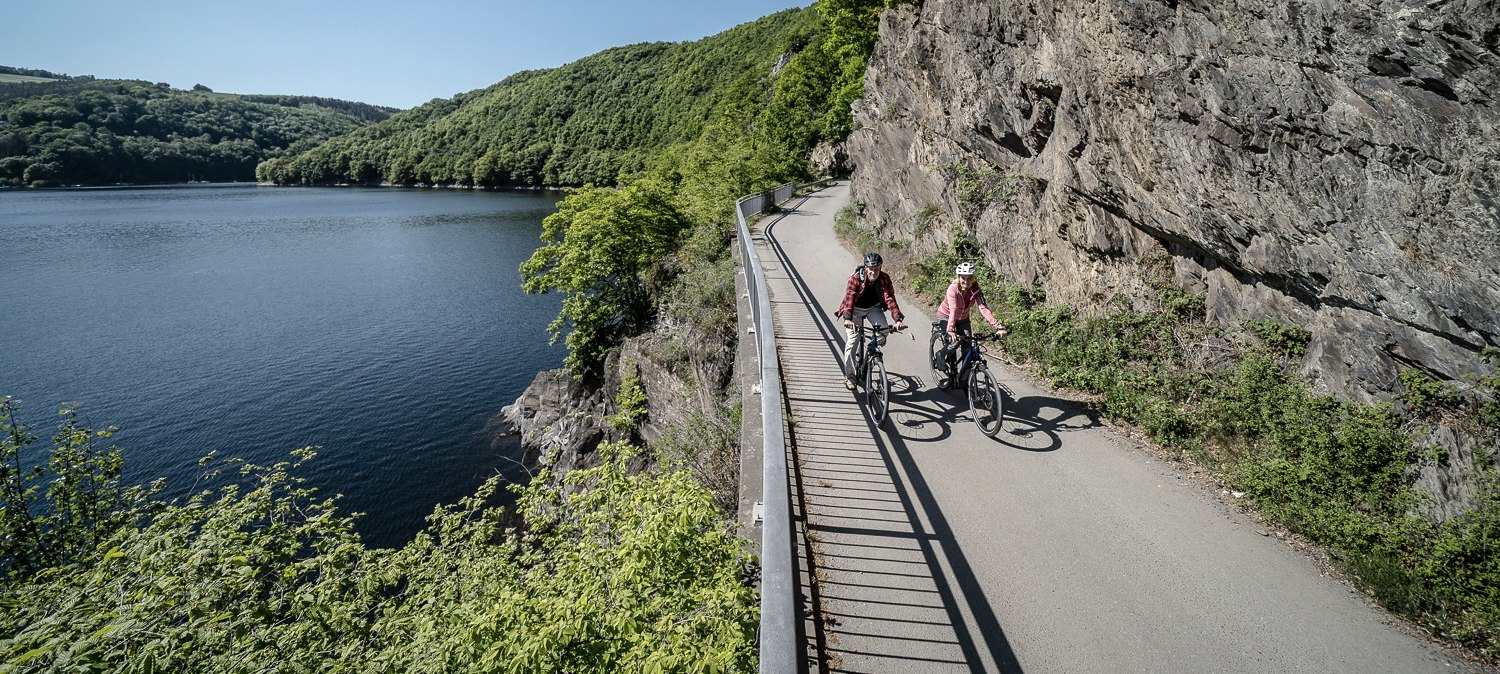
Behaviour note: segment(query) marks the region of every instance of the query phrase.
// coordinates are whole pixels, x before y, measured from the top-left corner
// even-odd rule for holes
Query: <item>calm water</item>
[[[0,355],[0,394],[15,397],[37,436],[50,437],[58,403],[75,400],[92,423],[122,427],[114,441],[125,449],[127,478],[137,482],[166,476],[175,496],[191,488],[199,457],[210,450],[262,463],[281,460],[298,447],[321,444],[323,450],[304,475],[325,494],[343,493],[342,510],[366,512],[359,529],[371,545],[399,545],[414,533],[435,504],[455,502],[497,470],[514,474],[515,441],[495,441],[496,417],[541,370],[561,365],[563,348],[547,346],[545,327],[558,311],[559,297],[523,295],[517,268],[539,244],[540,222],[554,207],[557,196],[437,190],[273,188],[236,185],[113,190],[0,192],[0,313],[5,320]]]

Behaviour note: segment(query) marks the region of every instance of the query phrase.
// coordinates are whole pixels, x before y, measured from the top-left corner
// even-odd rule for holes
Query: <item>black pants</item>
[[[971,335],[971,319],[963,319],[955,322],[954,325],[955,332],[959,337],[959,342]],[[940,351],[940,356],[944,362],[952,363],[952,354],[957,345],[956,341],[945,339],[944,345]],[[946,334],[949,321],[947,318],[940,318],[939,323],[939,330]]]

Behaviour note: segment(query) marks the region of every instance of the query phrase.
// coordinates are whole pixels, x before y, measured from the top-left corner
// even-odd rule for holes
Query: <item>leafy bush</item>
[[[406,602],[381,620],[387,660],[380,668],[386,671],[459,671],[482,670],[544,672],[697,671],[747,671],[754,668],[758,614],[754,591],[741,581],[748,560],[712,505],[712,495],[684,472],[628,474],[625,466],[631,450],[606,446],[601,467],[569,473],[558,487],[529,487],[519,503],[528,527],[497,546],[488,542],[488,529],[473,526],[476,503],[435,515],[432,536],[422,537],[404,550],[396,567],[410,570]],[[532,484],[544,485],[553,481],[543,473]]]
[[[1308,331],[1300,327],[1267,320],[1247,320],[1244,326],[1258,337],[1269,351],[1291,358],[1299,358],[1305,354],[1311,336]]]
[[[0,397],[0,582],[21,582],[47,569],[70,564],[93,563],[99,544],[119,527],[129,523],[131,515],[162,487],[158,483],[146,488],[123,486],[120,480],[124,460],[119,448],[101,445],[117,430],[111,427],[100,430],[89,429],[81,424],[74,406],[66,406],[58,412],[62,417],[45,465],[23,470],[22,454],[38,440],[18,418],[19,407],[10,397]]]
[[[103,520],[58,518],[50,533],[70,543],[73,553],[4,577],[0,590],[0,670],[16,672],[71,671],[152,672],[170,671],[405,672],[497,671],[568,672],[753,670],[758,619],[754,590],[743,581],[751,562],[713,504],[713,495],[682,470],[630,473],[624,468],[634,449],[606,445],[603,465],[556,480],[545,474],[518,491],[523,528],[501,531],[502,512],[486,505],[499,487],[498,477],[455,506],[436,509],[425,531],[401,550],[366,549],[333,499],[321,499],[295,473],[315,452],[299,449],[292,460],[265,467],[224,460],[209,467],[237,474],[237,481],[176,503],[117,498]],[[83,463],[73,474],[105,484],[119,470],[116,462]],[[99,437],[70,418],[62,424],[69,437]],[[22,476],[7,472],[6,494],[14,494]],[[50,513],[73,513],[65,503],[52,503]],[[92,521],[113,523],[101,531]]]
[[[1025,176],[1021,173],[1003,173],[995,166],[985,163],[975,170],[961,161],[945,166],[945,171],[957,190],[954,199],[960,219],[972,225],[990,206],[1008,204],[1014,197],[1018,188],[1018,181]]]
[[[623,367],[624,373],[615,400],[617,412],[610,417],[610,425],[618,433],[624,434],[635,431],[648,412],[647,402],[637,369],[633,363]]]
[[[1406,368],[1401,371],[1398,376],[1404,387],[1404,391],[1401,396],[1410,406],[1417,408],[1424,408],[1453,401],[1457,396],[1454,390],[1423,372],[1412,368]]]

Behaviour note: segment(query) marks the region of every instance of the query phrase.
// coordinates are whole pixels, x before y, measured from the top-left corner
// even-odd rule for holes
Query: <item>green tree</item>
[[[821,131],[825,138],[835,140],[846,136],[854,129],[850,105],[863,96],[863,79],[869,57],[873,51],[878,35],[879,16],[884,9],[904,4],[921,5],[920,0],[817,0],[815,6],[823,17],[827,28],[826,47],[837,75],[830,93]]]
[[[554,342],[568,329],[566,341],[569,351],[565,364],[577,377],[595,373],[613,342],[609,329],[629,330],[649,314],[652,272],[664,256],[676,249],[678,235],[689,225],[676,207],[665,185],[653,180],[640,180],[620,188],[584,187],[558,203],[558,211],[543,220],[543,244],[521,267],[524,290],[529,293],[562,292],[566,293],[560,314],[549,327]]]

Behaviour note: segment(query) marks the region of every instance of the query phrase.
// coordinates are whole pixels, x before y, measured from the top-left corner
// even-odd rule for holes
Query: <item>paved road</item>
[[[756,224],[768,235],[758,245],[767,270],[787,393],[800,492],[812,551],[814,601],[822,613],[812,634],[826,670],[858,672],[1386,672],[1401,673],[1473,671],[1465,662],[1396,626],[1353,591],[1219,500],[1217,496],[1146,453],[1082,409],[1050,395],[1001,366],[995,374],[1013,394],[1005,429],[998,439],[987,439],[968,421],[956,394],[932,391],[924,365],[930,310],[907,297],[899,298],[917,337],[893,336],[886,349],[888,369],[898,378],[891,397],[891,420],[872,428],[853,395],[841,386],[837,359],[842,330],[831,317],[858,258],[839,244],[832,233],[832,217],[850,199],[845,182],[787,205],[792,211]]]

